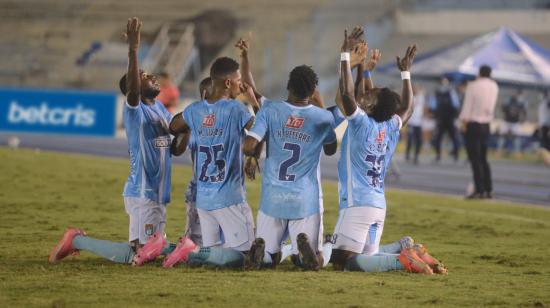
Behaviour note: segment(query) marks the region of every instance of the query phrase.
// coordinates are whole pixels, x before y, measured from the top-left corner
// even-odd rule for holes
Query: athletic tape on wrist
[[[348,61],[349,63],[350,59],[350,53],[348,52],[343,52],[340,54],[341,58],[340,56],[340,61]]]
[[[408,71],[401,71],[401,79],[404,80],[409,79],[410,81],[411,77],[410,72]]]

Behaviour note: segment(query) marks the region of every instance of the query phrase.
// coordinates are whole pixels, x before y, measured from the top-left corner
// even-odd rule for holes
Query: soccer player
[[[194,164],[194,171],[197,176],[197,186],[196,205],[200,222],[203,244],[203,249],[196,249],[181,258],[195,264],[210,264],[219,266],[238,267],[243,265],[245,253],[249,250],[254,238],[254,228],[251,209],[246,202],[244,179],[242,146],[245,130],[252,126],[254,119],[243,104],[234,98],[244,92],[253,105],[257,104],[256,99],[242,82],[238,63],[231,58],[223,57],[218,59],[211,65],[210,76],[212,80],[212,93],[207,99],[193,103],[184,110],[183,116],[174,118],[170,125],[171,131],[176,134],[191,134],[197,149]]]
[[[386,205],[384,193],[384,178],[399,137],[399,131],[403,124],[407,122],[413,110],[410,77],[410,68],[416,53],[416,45],[409,46],[403,59],[397,57],[397,65],[401,72],[403,83],[402,97],[387,88],[374,88],[367,90],[365,94],[357,99],[351,74],[350,53],[362,40],[364,32],[362,28],[355,28],[348,37],[346,30],[342,47],[339,89],[342,97],[341,110],[348,120],[348,125],[342,146],[342,153],[339,163],[340,210],[339,217],[334,233],[335,239],[331,260],[335,269],[372,272],[405,269],[412,272],[432,274],[434,269],[438,270],[439,262],[435,262],[422,246],[418,245],[413,248],[404,247],[398,255],[375,255],[379,250],[379,244],[385,219]],[[367,105],[370,109],[370,115],[365,112]]]
[[[323,222],[322,218],[323,210],[319,163],[322,148],[327,155],[334,155],[337,147],[336,136],[333,129],[333,119],[331,113],[309,103],[318,83],[317,74],[308,66],[302,65],[293,69],[290,74],[287,87],[288,97],[286,101],[265,101],[257,116],[254,126],[248,133],[244,147],[245,154],[252,156],[260,155],[257,147],[262,140],[267,140],[267,155],[262,183],[262,193],[259,213],[257,219],[257,239],[250,253],[250,260],[257,262],[264,259],[264,249],[268,253],[273,265],[279,262],[282,242],[288,233],[292,243],[294,263],[310,270],[317,270],[322,262],[320,251]]]
[[[136,253],[152,234],[156,234],[159,241],[164,239],[163,235],[166,221],[166,206],[170,200],[171,163],[169,126],[172,116],[156,98],[160,91],[160,87],[156,77],[140,70],[138,66],[138,51],[140,43],[140,31],[142,24],[137,17],[128,20],[126,34],[129,47],[129,59],[128,72],[120,81],[121,92],[126,95],[126,101],[123,112],[123,119],[128,141],[130,160],[130,174],[125,185],[123,194],[126,212],[129,216],[129,243],[118,243],[94,239],[87,236],[83,230],[74,228],[68,229],[62,239],[50,254],[49,261],[53,263],[58,261],[70,254],[85,250],[119,263],[129,263],[133,261],[142,264],[145,260],[137,257]]]

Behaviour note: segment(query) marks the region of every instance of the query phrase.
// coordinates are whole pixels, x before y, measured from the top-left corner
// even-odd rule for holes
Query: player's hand
[[[396,59],[397,65],[400,71],[410,71],[414,57],[415,59],[417,49],[416,44],[412,44],[414,45],[409,45],[406,52],[404,57],[402,59],[398,56],[396,56]]]
[[[138,49],[140,44],[140,32],[142,24],[142,23],[137,17],[133,17],[133,18],[128,19],[126,32],[123,33],[123,37],[124,37],[128,44],[130,49]]]
[[[255,180],[255,177],[256,169],[260,170],[259,169],[259,165],[257,160],[256,157],[248,156],[246,158],[244,169],[246,176],[251,180]]]
[[[363,27],[357,26],[352,30],[352,31],[350,35],[348,35],[347,29],[345,30],[344,35],[344,40],[342,44],[341,51],[344,52],[351,52],[359,43],[364,42],[364,31]]]
[[[373,71],[381,57],[381,53],[379,49],[375,49],[371,51],[369,59],[367,63],[366,64],[365,69],[369,71]]]
[[[367,42],[363,41],[356,46],[355,47],[351,53],[350,58],[350,64],[352,68],[357,66],[365,62],[368,51],[368,46]]]
[[[241,57],[244,58],[248,57],[249,43],[249,41],[245,40],[242,38],[241,37],[235,45],[241,52]]]

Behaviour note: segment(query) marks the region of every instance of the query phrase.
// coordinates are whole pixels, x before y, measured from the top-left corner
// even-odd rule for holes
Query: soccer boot
[[[164,259],[163,264],[163,268],[171,268],[176,264],[182,262],[187,262],[189,253],[195,250],[198,246],[190,239],[186,236],[183,236],[178,242],[176,248]]]
[[[448,272],[447,268],[440,261],[433,257],[428,253],[427,249],[424,245],[420,244],[415,244],[413,247],[414,251],[415,249],[416,254],[424,263],[428,264],[434,273],[439,274],[447,274]]]
[[[245,269],[259,269],[261,268],[265,252],[265,242],[263,238],[256,238],[251,247],[245,258]]]
[[[152,236],[149,237],[146,243],[143,247],[139,248],[132,261],[132,265],[137,266],[141,266],[145,263],[153,260],[160,255],[163,249],[166,244],[166,240],[163,235],[159,232],[155,232]]]
[[[297,237],[297,242],[298,250],[302,258],[302,265],[304,269],[309,270],[317,271],[320,267],[319,261],[316,254],[310,245],[307,235],[304,233],[300,233]]]
[[[402,250],[398,258],[401,264],[402,264],[406,271],[416,273],[420,273],[429,275],[433,275],[433,272],[429,265],[422,261],[413,248],[407,248]]]
[[[86,235],[82,229],[72,228],[68,228],[59,242],[49,254],[49,263],[55,263],[59,261],[69,255],[77,255],[79,251],[72,246],[72,242],[75,236],[80,235]]]

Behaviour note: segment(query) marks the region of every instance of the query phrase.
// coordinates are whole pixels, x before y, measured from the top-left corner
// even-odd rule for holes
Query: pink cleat
[[[153,260],[160,255],[163,249],[166,244],[166,240],[161,232],[157,232],[148,238],[148,239],[146,244],[138,250],[132,261],[132,266],[141,266],[145,263]]]
[[[183,236],[178,242],[176,247],[165,259],[163,263],[163,267],[167,268],[171,268],[176,264],[182,262],[186,262],[188,258],[189,253],[193,251],[198,247],[192,240],[185,236]]]
[[[78,250],[72,247],[72,242],[75,236],[80,235],[86,235],[84,231],[80,229],[74,228],[68,228],[59,242],[49,254],[49,263],[55,263],[68,256],[69,255],[78,255]]]

